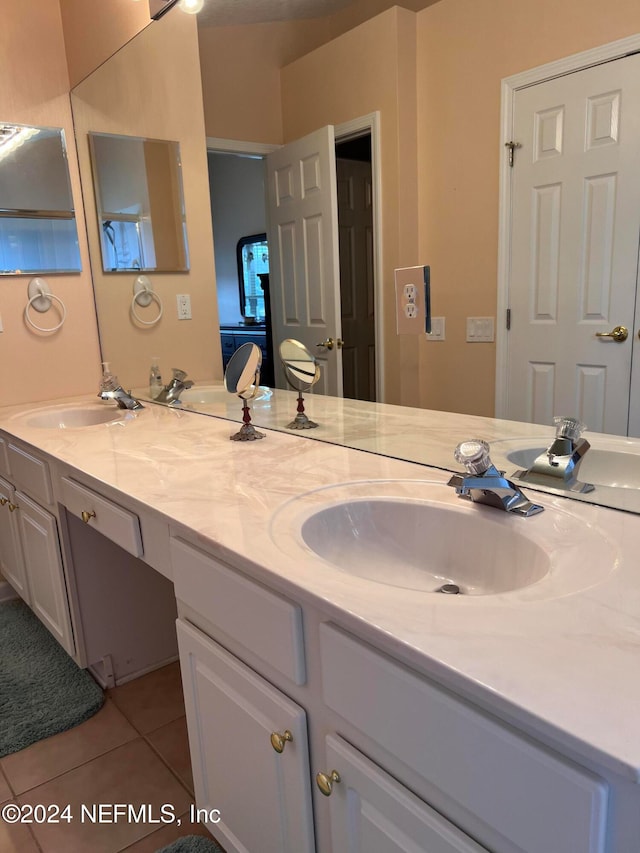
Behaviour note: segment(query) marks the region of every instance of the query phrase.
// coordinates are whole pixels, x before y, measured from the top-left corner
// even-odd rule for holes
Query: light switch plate
[[[466,342],[493,342],[495,339],[495,317],[467,317],[467,329]]]
[[[431,317],[431,332],[426,334],[426,339],[432,341],[445,341],[445,317]]]

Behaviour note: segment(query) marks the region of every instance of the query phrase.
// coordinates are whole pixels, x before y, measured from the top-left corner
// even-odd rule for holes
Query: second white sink
[[[487,596],[513,592],[526,599],[557,597],[593,585],[606,576],[617,564],[617,546],[598,530],[572,511],[549,506],[541,514],[527,518],[460,499],[452,488],[438,481],[366,481],[338,485],[313,491],[287,502],[273,517],[270,530],[273,541],[287,553],[299,559],[315,557],[343,573],[377,583],[433,593],[459,591],[464,596]]]
[[[33,428],[56,429],[74,429],[106,424],[124,422],[135,417],[134,412],[117,408],[114,404],[92,403],[65,404],[40,408],[15,416],[25,426]]]

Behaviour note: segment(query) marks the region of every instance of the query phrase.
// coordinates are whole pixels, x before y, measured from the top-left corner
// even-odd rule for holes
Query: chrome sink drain
[[[436,589],[436,592],[452,595],[458,594],[462,594],[460,587],[456,584],[452,583],[447,583]]]

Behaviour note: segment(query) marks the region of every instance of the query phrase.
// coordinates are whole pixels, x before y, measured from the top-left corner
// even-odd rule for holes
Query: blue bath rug
[[[171,844],[156,852],[159,853],[224,853],[222,849],[213,841],[203,836],[197,836],[191,835],[180,838]]]
[[[79,668],[22,600],[12,600],[0,603],[0,757],[13,753],[43,739],[71,728],[95,714],[104,702],[104,693],[87,672]]]

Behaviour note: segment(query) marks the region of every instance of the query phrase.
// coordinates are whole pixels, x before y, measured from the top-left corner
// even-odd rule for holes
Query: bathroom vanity
[[[634,853],[640,848],[640,679],[640,575],[637,570],[638,516],[530,491],[546,511],[526,520],[458,499],[445,471],[269,430],[264,442],[229,442],[233,423],[151,404],[138,414],[66,429],[35,425],[34,418],[63,407],[92,408],[90,398],[0,410],[1,569],[77,662],[91,667],[104,684],[126,680],[177,655],[176,635],[182,669],[197,805],[221,820],[209,826],[228,851],[318,853],[413,851],[519,853]],[[405,548],[385,567],[376,563],[375,527],[359,527],[363,544],[374,537],[374,549],[364,557],[342,537],[339,520],[322,515],[345,503],[352,510],[381,503],[390,525],[386,542],[416,507],[426,515],[401,530]],[[405,565],[423,552],[426,566],[449,558],[451,571],[468,571],[469,595],[441,595],[418,585]],[[423,439],[443,447],[482,430],[484,419],[437,413],[441,431]],[[318,553],[332,535],[338,550]]]

